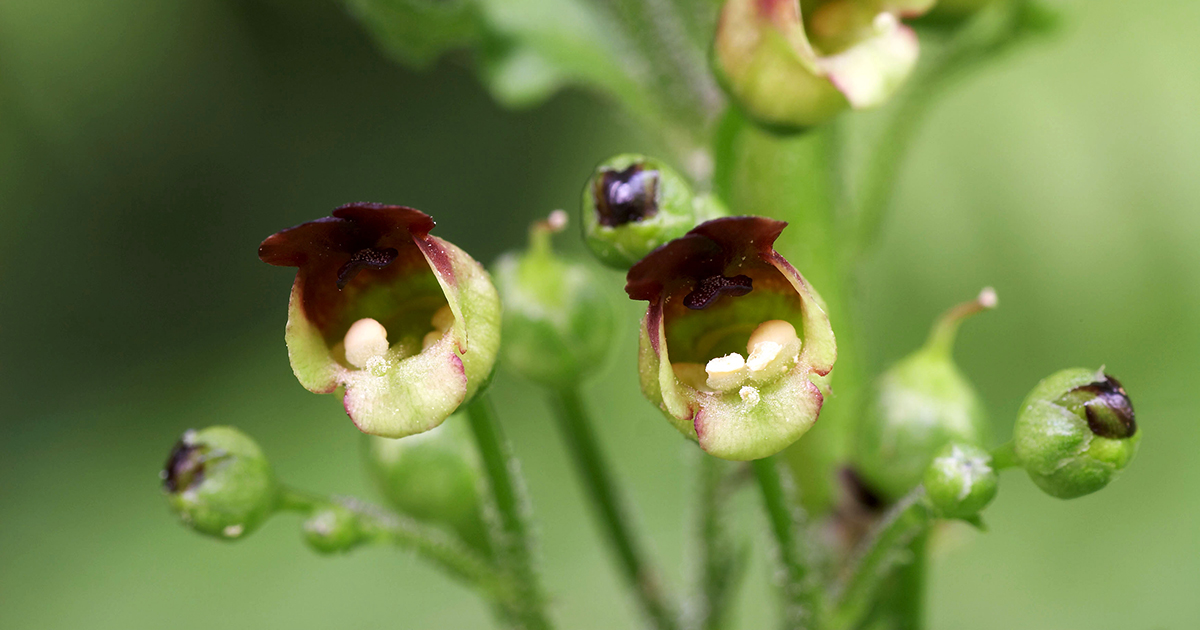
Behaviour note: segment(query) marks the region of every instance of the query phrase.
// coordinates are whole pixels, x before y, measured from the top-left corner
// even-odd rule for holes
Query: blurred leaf
[[[474,51],[481,79],[499,102],[509,107],[525,107],[535,105],[565,86],[572,84],[616,97],[638,116],[650,116],[657,110],[644,84],[648,71],[644,61],[614,18],[584,0],[345,0],[351,11],[366,25],[382,47],[401,62],[422,68],[453,49]]]
[[[427,67],[448,51],[477,46],[482,41],[484,30],[476,0],[345,0],[348,8],[368,29],[383,48],[403,63],[420,68]]]

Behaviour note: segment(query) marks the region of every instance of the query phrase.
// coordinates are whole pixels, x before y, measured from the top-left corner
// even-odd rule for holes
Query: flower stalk
[[[643,612],[654,627],[660,630],[672,630],[680,627],[675,606],[664,590],[659,572],[654,568],[634,527],[634,523],[618,490],[610,468],[601,451],[584,403],[577,388],[560,388],[551,395],[552,407],[576,468],[612,548],[616,554],[624,578],[637,597]]]
[[[519,466],[497,420],[489,397],[484,393],[468,406],[467,413],[489,484],[490,494],[499,522],[491,529],[493,549],[518,592],[513,613],[515,625],[530,630],[547,630],[553,627],[545,612],[545,600],[534,564],[529,501],[519,471]]]
[[[497,606],[504,608],[514,607],[516,594],[505,577],[490,561],[477,551],[439,529],[350,497],[326,497],[285,486],[281,491],[279,505],[280,510],[309,515],[330,509],[342,508],[353,514],[362,543],[387,544],[413,551],[459,580],[479,590]]]
[[[782,569],[783,609],[783,629],[800,630],[814,627],[819,614],[816,582],[806,557],[806,535],[803,512],[796,499],[794,486],[772,457],[752,461],[752,466],[761,493],[771,529],[775,539],[777,559]]]
[[[931,515],[924,502],[924,488],[919,486],[890,508],[856,550],[854,558],[842,579],[835,585],[828,614],[822,627],[828,630],[847,630],[858,627],[876,602],[882,585],[896,567],[916,562],[923,563],[924,546],[920,545],[914,550],[909,550],[911,544],[924,534],[931,522]],[[919,584],[908,584],[910,590],[919,588]],[[918,558],[912,551],[916,551],[922,557]],[[917,575],[911,575],[909,579],[917,579]]]

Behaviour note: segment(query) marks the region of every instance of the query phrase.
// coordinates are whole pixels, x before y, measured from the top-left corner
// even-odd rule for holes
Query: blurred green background
[[[285,479],[313,490],[371,495],[358,460],[359,437],[334,398],[307,394],[291,376],[281,336],[291,273],[259,263],[255,247],[266,234],[356,200],[404,202],[436,216],[439,232],[486,262],[522,240],[527,222],[555,207],[575,208],[579,188],[596,162],[618,151],[655,149],[607,105],[581,93],[565,93],[533,111],[505,113],[452,60],[417,75],[387,62],[335,4],[318,0],[6,1],[0,2],[0,549],[0,628],[489,628],[487,610],[471,595],[410,555],[382,549],[323,559],[303,548],[295,516],[280,516],[246,541],[228,545],[194,535],[173,520],[159,494],[157,471],[182,430],[217,423],[237,424],[259,440]],[[1003,307],[965,326],[957,354],[990,406],[997,436],[1005,436],[1021,397],[1039,378],[1060,367],[1106,365],[1132,392],[1144,436],[1140,455],[1123,477],[1102,493],[1066,503],[1047,498],[1019,472],[1006,473],[985,535],[955,529],[938,548],[931,588],[932,626],[937,629],[1192,629],[1200,618],[1200,427],[1195,413],[1200,369],[1200,66],[1200,5],[1186,1],[1077,0],[1063,3],[1069,25],[1057,40],[1024,47],[959,84],[933,113],[908,163],[883,243],[867,265],[862,291],[870,364],[876,371],[917,346],[936,313],[991,283]],[[557,617],[570,629],[632,627],[636,617],[602,548],[538,391],[502,372],[493,388],[541,517],[540,550]],[[695,453],[638,394],[634,370],[636,305],[628,302],[618,355],[587,393],[597,404],[601,433],[672,581],[685,584],[690,561],[687,493]],[[764,628],[774,616],[765,564],[752,565],[738,614],[741,628]],[[761,524],[749,500],[740,503],[747,529]]]

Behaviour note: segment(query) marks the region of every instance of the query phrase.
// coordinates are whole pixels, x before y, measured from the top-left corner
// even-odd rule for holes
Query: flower
[[[346,412],[361,431],[374,435],[396,438],[426,431],[436,426],[479,391],[493,371],[499,344],[500,303],[485,269],[458,247],[428,233],[435,226],[432,217],[411,208],[358,202],[334,209],[332,216],[301,224],[269,236],[259,248],[259,258],[272,265],[298,267],[290,298],[285,338],[293,371],[303,387],[315,393],[341,392]]]
[[[630,298],[650,302],[641,329],[639,368],[643,393],[661,408],[675,427],[712,455],[730,460],[748,460],[770,456],[794,442],[815,423],[824,399],[816,381],[830,372],[836,359],[836,341],[819,297],[799,272],[772,248],[786,223],[760,217],[741,216],[710,220],[650,253],[628,272],[626,290]]]
[[[921,15],[933,5],[933,0],[788,0],[727,0],[722,9],[714,46],[715,65],[726,88],[751,117],[765,124],[797,129],[823,123],[848,106],[858,109],[878,106],[900,87],[915,65],[920,47],[915,33],[899,19]]]

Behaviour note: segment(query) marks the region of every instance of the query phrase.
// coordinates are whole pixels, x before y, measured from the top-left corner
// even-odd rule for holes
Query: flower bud
[[[923,480],[928,500],[938,515],[944,518],[954,518],[967,519],[975,516],[992,501],[998,491],[998,475],[991,465],[991,456],[986,450],[975,445],[962,443],[951,443],[942,448],[934,458],[925,472]]]
[[[582,224],[585,241],[595,256],[603,263],[614,268],[625,270],[663,243],[683,235],[699,222],[695,200],[691,188],[681,175],[656,159],[634,154],[621,154],[599,165],[585,186],[582,199]],[[706,202],[701,210],[710,211],[712,207]]]
[[[746,113],[763,124],[785,128],[802,128],[823,123],[847,107],[866,108],[881,104],[904,82],[916,63],[919,48],[915,33],[899,19],[921,15],[933,4],[932,0],[826,0],[800,3],[795,0],[726,0],[721,12],[714,45],[715,66],[722,83]]]
[[[985,436],[987,423],[983,406],[974,388],[953,362],[952,351],[957,329],[964,318],[996,306],[996,294],[988,287],[973,301],[956,306],[943,315],[935,325],[926,344],[885,372],[878,381],[874,399],[858,429],[854,451],[855,466],[870,486],[890,499],[898,499],[919,483],[934,455],[948,442],[980,444]]]
[[[730,217],[704,222],[683,236],[658,248],[628,271],[626,290],[630,298],[649,302],[640,335],[639,368],[643,393],[662,410],[675,427],[710,454],[726,459],[747,460],[771,456],[794,442],[815,423],[825,397],[817,383],[832,370],[837,351],[834,334],[818,297],[805,278],[772,247],[787,223],[759,217]]]
[[[1078,368],[1061,371],[1041,381],[1024,401],[1013,431],[1013,444],[1015,459],[1043,491],[1058,498],[1069,499],[1092,493],[1106,486],[1133,458],[1140,440],[1130,399],[1119,381],[1101,371]]]
[[[303,524],[303,531],[305,540],[311,548],[320,553],[330,554],[349,551],[365,539],[357,515],[351,510],[341,505],[331,504],[316,509]]]
[[[173,448],[160,475],[171,508],[185,524],[202,533],[226,539],[236,539],[254,530],[275,510],[278,493],[277,483],[270,466],[257,444],[249,437],[232,427],[214,426],[200,431],[188,430]]]
[[[566,261],[551,251],[550,234],[564,228],[567,214],[559,209],[546,221],[536,223],[531,229],[529,249],[525,252],[504,254],[494,265],[494,278],[504,309],[502,324],[505,341],[502,350],[506,365],[530,380],[552,388],[561,388],[577,383],[585,375],[601,366],[611,346],[615,319],[613,306],[591,267],[579,262]]]
[[[448,528],[458,534],[464,541],[486,551],[488,543],[481,501],[481,473],[476,453],[463,425],[467,419],[456,413],[447,423],[425,433],[400,439],[368,437],[366,456],[368,471],[389,504],[398,511],[418,520]]]
[[[499,299],[483,267],[455,245],[429,234],[434,225],[431,217],[411,208],[358,202],[335,209],[332,216],[283,230],[267,238],[259,248],[260,259],[272,265],[298,267],[291,294],[285,338],[292,368],[302,386],[315,393],[338,393],[351,420],[365,433],[395,438],[430,430],[476,394],[492,374],[499,346]]]

